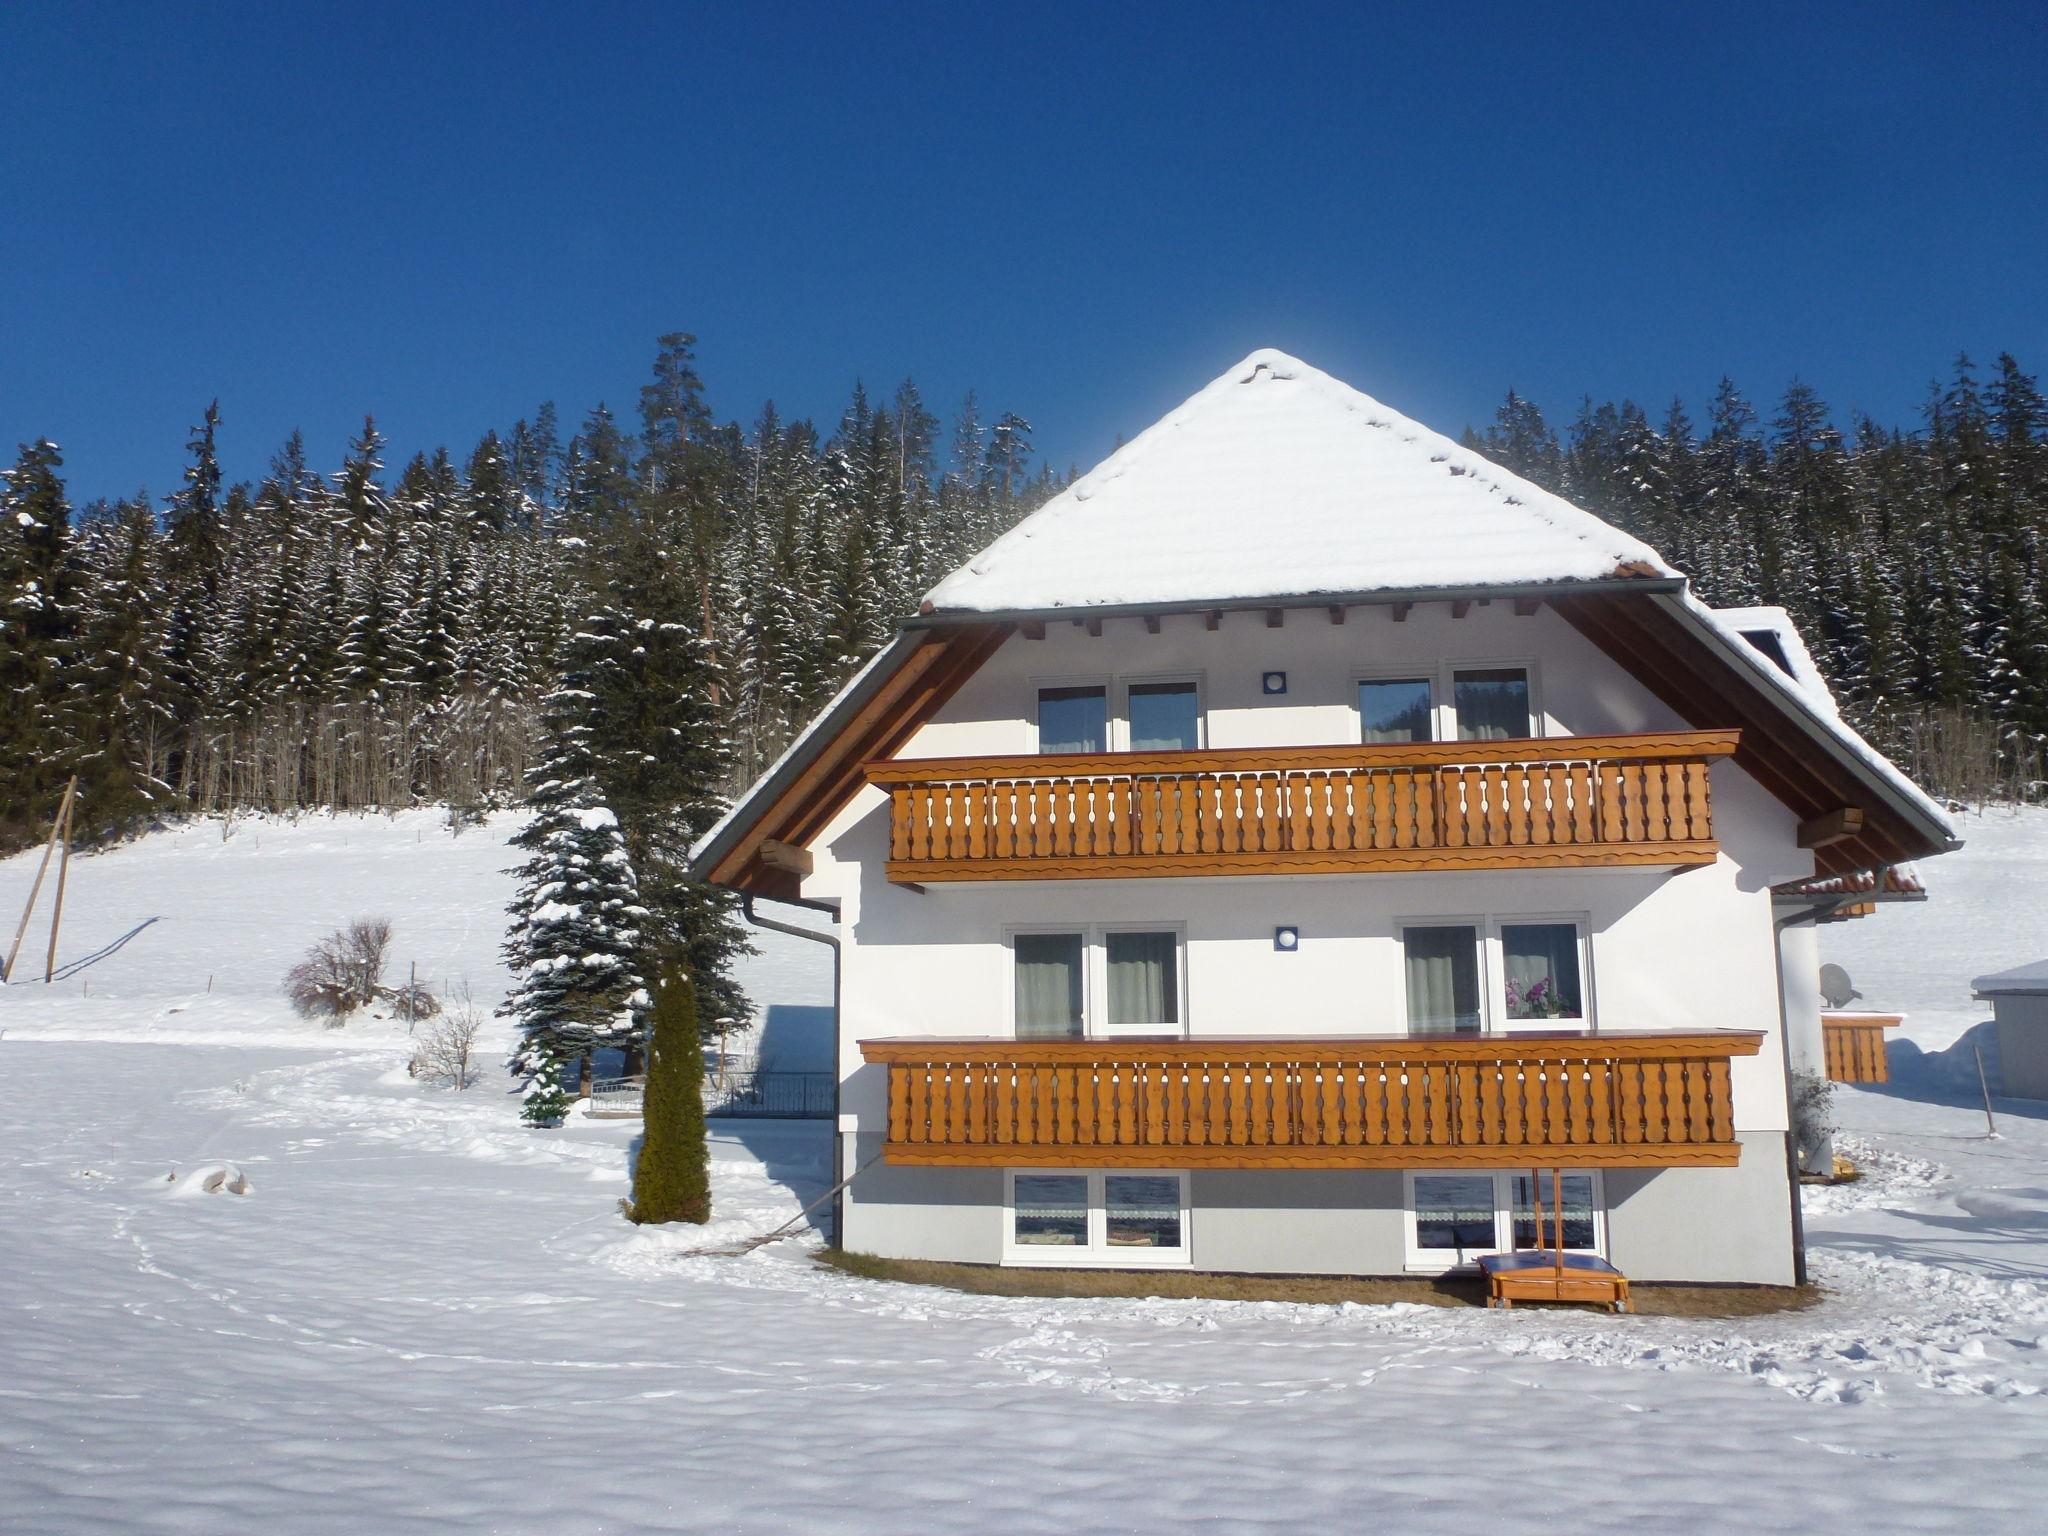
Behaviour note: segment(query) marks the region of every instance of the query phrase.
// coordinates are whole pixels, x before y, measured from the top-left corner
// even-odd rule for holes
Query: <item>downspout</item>
[[[1834,898],[1773,920],[1773,956],[1780,1016],[1780,1043],[1787,1121],[1784,1143],[1788,1177],[1795,1285],[1805,1286],[1809,1279],[1801,1194],[1801,1177],[1794,1119],[1794,1094],[1791,1055],[1790,1026],[1781,943],[1785,930],[1813,923],[1837,910],[1848,898]]]
[[[832,1204],[833,1246],[840,1246],[843,1231],[844,1171],[843,1144],[840,1129],[840,1101],[842,1076],[840,1068],[841,970],[841,944],[837,936],[762,916],[755,911],[755,894],[743,891],[740,910],[748,923],[758,928],[827,945],[832,950],[833,990],[833,1098],[831,1131],[834,1191]],[[835,924],[840,920],[838,910],[829,903],[801,898],[772,898],[785,904],[827,913]]]

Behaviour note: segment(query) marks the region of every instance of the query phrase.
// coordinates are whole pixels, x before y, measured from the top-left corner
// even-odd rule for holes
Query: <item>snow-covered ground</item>
[[[1714,1321],[1537,1311],[980,1297],[855,1279],[812,1265],[813,1233],[735,1258],[695,1252],[786,1221],[826,1180],[821,1127],[728,1122],[715,1147],[720,1219],[711,1231],[636,1231],[617,1216],[633,1125],[577,1120],[559,1132],[527,1132],[497,1080],[457,1096],[406,1078],[402,1025],[367,1019],[332,1032],[293,1018],[275,988],[288,961],[336,920],[377,913],[395,920],[397,962],[496,1002],[509,820],[452,841],[435,815],[199,825],[74,863],[63,959],[77,959],[155,915],[162,920],[68,983],[0,990],[8,1110],[0,1125],[0,1529],[7,1532],[822,1531],[1056,1532],[1314,1528],[1447,1532],[1535,1520],[1584,1531],[1834,1529],[1873,1532],[2032,1528],[2048,1488],[2048,1107],[2001,1103],[2001,1138],[1984,1139],[1981,1111],[1845,1089],[1839,1110],[1868,1179],[1808,1198],[1823,1304],[1798,1314]],[[1927,866],[1935,900],[1825,932],[1873,1004],[1910,1008],[1933,1046],[1974,1019],[1968,976],[2017,961],[2048,926],[2048,815],[1970,822],[1971,851]],[[782,940],[751,969],[759,1001],[815,1005],[830,994],[822,948]],[[0,863],[0,911],[21,898],[33,869],[22,857]],[[241,1170],[247,1196],[199,1192],[213,1169]]]

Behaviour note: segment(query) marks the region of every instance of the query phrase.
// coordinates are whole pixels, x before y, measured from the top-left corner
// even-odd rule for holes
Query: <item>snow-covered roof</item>
[[[1978,996],[2048,994],[2048,959],[2005,971],[1976,978],[1971,983],[1974,994]]]
[[[1711,615],[1719,627],[1734,632],[1788,675],[1816,706],[1832,717],[1839,718],[1839,707],[1826,680],[1815,663],[1794,621],[1784,608],[1772,606],[1711,609]]]
[[[1652,548],[1306,363],[1270,348],[1253,353],[935,586],[924,601],[930,612],[989,613],[1551,583],[1632,575],[1676,577]]]

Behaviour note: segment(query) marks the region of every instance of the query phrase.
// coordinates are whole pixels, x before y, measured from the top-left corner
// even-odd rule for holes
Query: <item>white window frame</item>
[[[1481,1033],[1491,1034],[1550,1029],[1596,1029],[1598,1013],[1597,988],[1593,962],[1593,929],[1590,911],[1562,912],[1553,911],[1488,914],[1409,914],[1395,918],[1393,927],[1398,953],[1398,1007],[1403,1033],[1414,1034],[1414,1025],[1408,1014],[1405,965],[1405,936],[1409,928],[1469,927],[1476,930]],[[1582,1017],[1576,1020],[1508,1019],[1505,996],[1506,974],[1503,926],[1535,924],[1571,925],[1577,930]]]
[[[1448,914],[1444,915],[1413,915],[1396,918],[1393,925],[1397,949],[1397,999],[1403,1034],[1415,1035],[1416,1031],[1408,1013],[1405,942],[1408,928],[1468,927],[1474,930],[1481,1034],[1491,1032],[1496,1011],[1492,999],[1492,977],[1497,968],[1497,946],[1489,943],[1489,918],[1484,915]]]
[[[1115,750],[1117,692],[1115,679],[1110,673],[1098,674],[1058,675],[1029,678],[1030,694],[1028,724],[1032,755],[1078,756],[1087,754],[1060,753],[1046,754],[1042,747],[1039,720],[1040,693],[1048,689],[1100,688],[1103,692],[1105,720],[1104,729],[1104,751]]]
[[[1091,946],[1090,925],[1077,923],[1042,923],[1007,925],[1003,931],[1004,963],[1001,980],[1003,995],[1001,1016],[1007,1020],[1010,1038],[1019,1038],[1017,1019],[1015,939],[1020,935],[1077,935],[1081,941],[1082,1007],[1082,1032],[1079,1038],[1088,1038],[1091,1034],[1095,996],[1091,976],[1090,950]]]
[[[1035,923],[1006,925],[1003,931],[1004,964],[1002,1012],[1011,1038],[1017,1038],[1015,938],[1022,934],[1079,935],[1082,945],[1082,1039],[1152,1037],[1167,1034],[1186,1039],[1190,1031],[1190,991],[1186,923],[1168,920],[1130,919],[1095,923]],[[1150,1024],[1111,1025],[1107,1018],[1108,999],[1107,938],[1112,933],[1169,933],[1175,940],[1176,985],[1179,1017],[1178,1025]]]
[[[1403,1179],[1404,1267],[1410,1273],[1446,1273],[1468,1269],[1479,1256],[1513,1251],[1513,1178],[1531,1173],[1527,1168],[1486,1169],[1441,1167],[1405,1170]],[[1491,1177],[1494,1182],[1494,1246],[1483,1250],[1422,1249],[1419,1240],[1415,1179],[1431,1176]],[[1608,1254],[1609,1231],[1602,1169],[1567,1168],[1559,1171],[1564,1177],[1587,1176],[1592,1182],[1593,1249],[1566,1248],[1567,1253],[1591,1252],[1605,1258]],[[1551,1219],[1546,1205],[1545,1229]],[[1546,1167],[1536,1171],[1547,1174],[1553,1171]]]
[[[1359,686],[1367,682],[1422,681],[1430,690],[1429,725],[1432,740],[1439,740],[1443,711],[1443,684],[1440,667],[1432,662],[1406,667],[1389,665],[1355,669],[1351,676],[1349,706],[1353,721],[1352,737],[1354,744],[1363,744],[1363,716],[1358,697]]]
[[[1187,1170],[1164,1168],[1121,1168],[1027,1167],[1004,1169],[1002,1259],[1005,1266],[1064,1268],[1098,1267],[1122,1269],[1186,1267],[1192,1263],[1192,1219],[1190,1205],[1190,1178]],[[1104,1180],[1114,1176],[1177,1178],[1179,1189],[1180,1247],[1172,1249],[1109,1248]],[[1018,1244],[1015,1235],[1015,1181],[1019,1176],[1083,1176],[1087,1181],[1088,1239],[1086,1246],[1074,1247]]]
[[[1557,1029],[1595,1029],[1597,1017],[1597,992],[1593,973],[1590,912],[1499,913],[1490,918],[1487,939],[1495,985],[1486,992],[1489,1016],[1496,1021],[1492,1027],[1505,1031]],[[1510,1019],[1507,1014],[1504,927],[1511,925],[1554,925],[1575,927],[1577,939],[1582,1016],[1577,1019]]]
[[[1205,675],[1198,671],[1179,670],[1118,677],[1116,682],[1115,695],[1116,712],[1112,720],[1109,734],[1115,751],[1131,751],[1130,695],[1132,687],[1165,684],[1192,684],[1195,694],[1197,739],[1194,750],[1205,749],[1209,744]]]
[[[1185,924],[1176,922],[1121,921],[1095,925],[1090,932],[1088,965],[1091,986],[1096,988],[1102,1005],[1090,1015],[1099,1020],[1100,1028],[1089,1032],[1091,1038],[1112,1038],[1138,1036],[1156,1036],[1169,1031],[1185,1039],[1188,1032],[1187,946]],[[1111,934],[1140,934],[1169,933],[1175,942],[1175,980],[1178,1022],[1170,1026],[1164,1023],[1116,1024],[1108,1019],[1109,1000],[1107,942]]]
[[[1457,727],[1456,676],[1461,672],[1517,670],[1522,672],[1526,680],[1531,736],[1540,739],[1547,734],[1542,704],[1539,669],[1535,659],[1528,657],[1507,657],[1498,659],[1466,658],[1442,663],[1437,698],[1437,728],[1439,741],[1456,743],[1461,740]]]

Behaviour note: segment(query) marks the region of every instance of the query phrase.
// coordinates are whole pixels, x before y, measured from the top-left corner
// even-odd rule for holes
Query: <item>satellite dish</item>
[[[1846,970],[1838,964],[1828,963],[1821,965],[1819,973],[1819,989],[1824,1000],[1831,1009],[1844,1009],[1852,1001],[1864,996],[1854,987]]]

